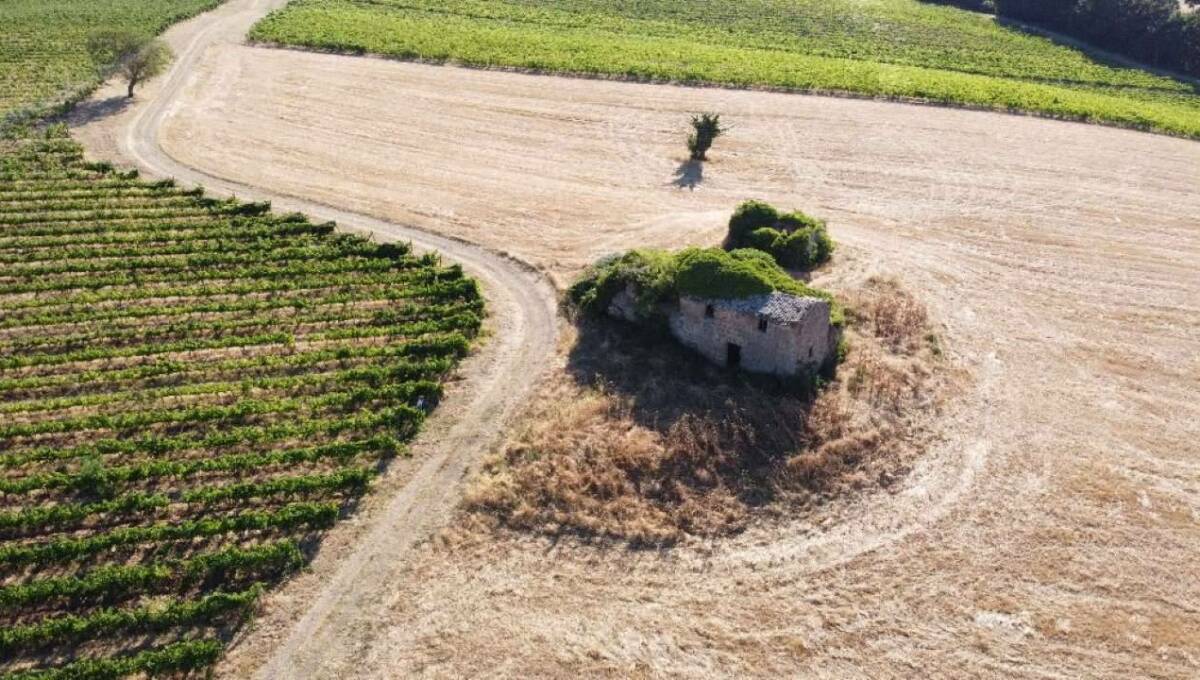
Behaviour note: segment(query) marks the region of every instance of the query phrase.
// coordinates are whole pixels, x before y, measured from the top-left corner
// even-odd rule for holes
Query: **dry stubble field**
[[[832,507],[827,523],[753,528],[738,539],[658,555],[519,541],[447,550],[432,545],[395,571],[394,595],[324,626],[289,662],[312,677],[461,677],[608,676],[1021,677],[1193,677],[1200,673],[1200,461],[1200,143],[1039,119],[863,101],[528,76],[225,45],[212,49],[164,133],[168,153],[209,173],[451,234],[515,254],[561,281],[598,255],[632,246],[715,242],[735,201],[752,196],[826,217],[842,249],[828,285],[872,273],[895,275],[923,297],[941,328],[952,364],[971,375],[971,386],[950,409],[938,443],[895,493]],[[226,675],[242,678],[260,665],[305,604],[302,592],[285,587],[225,661]],[[674,185],[688,112],[718,109],[736,129],[719,143],[695,191]],[[81,132],[93,149],[105,149],[103,126]]]

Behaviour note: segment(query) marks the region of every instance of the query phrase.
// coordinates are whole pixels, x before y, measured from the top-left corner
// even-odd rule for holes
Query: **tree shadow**
[[[678,165],[675,171],[675,179],[671,182],[674,186],[694,191],[698,185],[702,183],[704,179],[703,161],[692,159]]]
[[[123,95],[119,95],[99,100],[89,100],[81,102],[74,107],[68,115],[68,121],[73,126],[85,125],[121,113],[131,104],[133,100]]]

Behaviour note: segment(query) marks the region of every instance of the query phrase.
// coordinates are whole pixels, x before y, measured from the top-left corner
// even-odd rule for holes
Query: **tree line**
[[[1101,48],[1151,65],[1176,71],[1200,78],[1200,10],[1200,0],[1115,0],[934,0],[974,10],[993,11],[997,16],[1028,23],[1080,39]]]

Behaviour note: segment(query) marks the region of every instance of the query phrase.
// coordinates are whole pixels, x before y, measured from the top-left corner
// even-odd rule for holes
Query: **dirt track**
[[[337,533],[313,571],[272,596],[257,626],[234,646],[223,670],[242,678],[271,660],[264,677],[551,676],[588,675],[964,677],[1196,677],[1200,670],[1200,267],[1200,143],[1040,119],[874,102],[530,76],[226,45],[243,17],[229,20],[214,48],[196,54],[195,69],[162,119],[162,146],[170,157],[217,177],[292,195],[475,241],[532,262],[560,279],[598,255],[632,246],[715,242],[734,202],[753,195],[825,216],[842,247],[841,269],[896,274],[922,295],[944,327],[951,362],[973,374],[975,386],[948,415],[945,437],[897,493],[839,509],[826,525],[760,529],[729,543],[689,548],[666,557],[517,544],[454,555],[424,548],[410,562],[368,569],[359,580],[337,580],[339,551],[358,537],[353,527]],[[718,109],[734,126],[693,190],[675,186],[687,113]],[[85,127],[80,134],[96,153],[115,150],[134,108]]]

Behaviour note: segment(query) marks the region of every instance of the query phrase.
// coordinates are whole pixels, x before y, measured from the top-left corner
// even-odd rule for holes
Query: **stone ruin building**
[[[681,297],[677,308],[668,311],[669,330],[677,340],[720,366],[785,377],[797,377],[816,374],[836,359],[840,331],[830,323],[831,303],[821,299],[775,292],[738,299],[708,299],[686,296]],[[632,290],[617,295],[609,309],[610,315],[630,321],[637,321]]]

